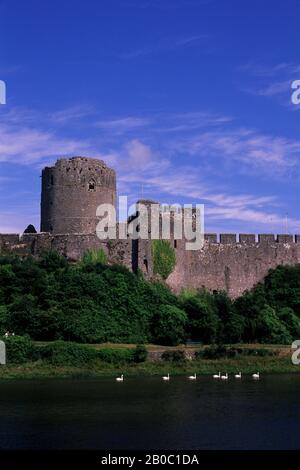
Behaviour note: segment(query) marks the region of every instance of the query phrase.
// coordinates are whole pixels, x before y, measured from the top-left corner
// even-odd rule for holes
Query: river
[[[197,449],[300,449],[300,375],[269,375],[255,382],[250,376],[238,381],[231,377],[228,382],[215,381],[210,377],[199,377],[195,383],[183,377],[171,377],[170,383],[164,383],[160,377],[138,378],[125,378],[123,383],[117,383],[113,378],[103,378],[95,380],[0,381],[0,449],[7,449]]]

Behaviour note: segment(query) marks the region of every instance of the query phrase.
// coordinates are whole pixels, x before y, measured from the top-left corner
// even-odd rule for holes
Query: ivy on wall
[[[175,267],[176,263],[176,256],[175,251],[168,240],[152,240],[152,248],[153,270],[154,274],[159,274],[163,279],[167,279],[167,277],[171,274]]]

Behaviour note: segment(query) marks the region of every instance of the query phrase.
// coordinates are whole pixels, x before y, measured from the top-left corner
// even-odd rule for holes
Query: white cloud
[[[263,167],[267,172],[268,168],[274,177],[275,173],[282,174],[286,171],[291,168],[299,167],[300,149],[300,141],[295,141],[282,137],[275,137],[268,135],[261,134],[251,129],[234,129],[232,130],[220,130],[205,132],[189,138],[183,139],[174,145],[180,146],[182,150],[196,156],[203,156],[209,159],[216,155],[219,161],[226,159],[232,162],[239,163],[241,167],[255,168],[258,173]]]
[[[299,78],[300,72],[300,64],[286,63],[282,62],[274,65],[267,65],[249,63],[240,67],[239,66],[239,71],[255,77],[255,86],[253,86],[253,78],[248,86],[244,84],[243,91],[254,95],[263,97],[276,98],[281,105],[290,107],[290,109],[295,109],[291,106],[291,84],[294,80]]]
[[[86,117],[92,114],[94,109],[90,106],[79,105],[75,106],[74,106],[60,110],[55,112],[50,115],[50,119],[55,123],[59,124],[63,124],[71,122],[71,123],[75,120],[81,119]]]
[[[127,131],[131,130],[148,125],[151,121],[149,119],[137,117],[125,117],[125,118],[97,121],[95,124],[96,127],[119,134],[121,134]]]
[[[59,137],[54,132],[46,131],[36,128],[24,127],[18,127],[0,124],[0,162],[7,162],[25,164],[33,164],[45,158],[63,155],[69,155],[81,153],[94,154],[94,150],[88,141]]]

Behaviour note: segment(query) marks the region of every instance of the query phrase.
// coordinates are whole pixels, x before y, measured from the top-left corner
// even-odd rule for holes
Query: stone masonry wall
[[[236,297],[240,295],[246,290],[250,289],[264,278],[270,269],[282,265],[294,265],[300,262],[300,236],[282,235],[259,235],[257,241],[255,235],[239,235],[238,240],[236,234],[225,234],[220,236],[219,243],[216,234],[206,234],[203,249],[196,251],[186,251],[183,240],[177,241],[176,255],[177,259],[176,268],[166,281],[174,291],[180,291],[183,287],[194,288],[204,287],[210,290],[226,290],[231,297]]]
[[[300,236],[263,234],[256,237],[252,235],[221,234],[218,239],[217,234],[206,234],[203,249],[196,251],[185,251],[185,240],[170,241],[174,244],[177,260],[176,268],[166,281],[170,287],[177,292],[184,288],[198,288],[205,287],[211,290],[226,290],[231,297],[237,297],[263,279],[271,268],[281,265],[294,265],[300,262]],[[71,261],[76,263],[87,250],[102,247],[107,254],[109,262],[122,264],[133,270],[141,269],[148,278],[152,276],[151,242],[146,240],[99,240],[95,234],[68,234],[56,235],[48,233],[36,234],[0,234],[0,254],[16,254],[21,256],[38,255],[44,251],[55,250]]]

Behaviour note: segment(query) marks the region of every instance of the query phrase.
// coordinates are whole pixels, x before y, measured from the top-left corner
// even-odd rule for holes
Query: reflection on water
[[[300,419],[300,375],[263,376],[259,382],[248,377],[238,381],[232,378],[227,382],[215,381],[209,377],[199,377],[197,381],[189,381],[183,377],[175,377],[165,384],[159,377],[141,378],[125,378],[123,383],[116,383],[114,379],[84,380],[22,381],[1,381],[0,386],[0,449],[193,449],[300,449],[299,423]]]

